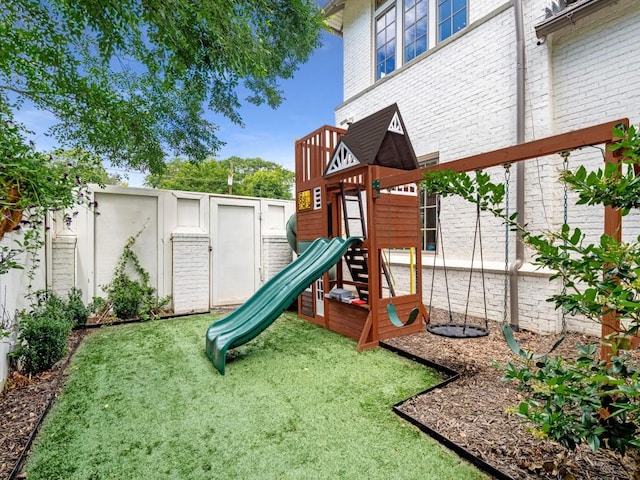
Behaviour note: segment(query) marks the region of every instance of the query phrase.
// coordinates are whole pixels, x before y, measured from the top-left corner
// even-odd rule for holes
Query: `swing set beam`
[[[567,150],[577,149],[583,147],[605,144],[605,162],[619,164],[620,156],[615,152],[609,151],[606,147],[618,140],[613,135],[613,128],[620,125],[629,126],[629,121],[626,117],[617,120],[504,148],[426,167],[421,169],[408,171],[381,178],[375,180],[374,187],[377,191],[398,186],[420,182],[426,172],[434,171],[449,170],[456,172],[466,172],[484,169],[501,165],[505,165],[558,153]],[[622,237],[622,218],[620,210],[605,206],[603,233],[615,239],[620,242]],[[616,313],[612,312],[603,316],[601,335],[602,340],[608,335],[620,332],[620,321]],[[603,345],[601,349],[601,358],[608,360],[612,353],[610,347]]]
[[[485,169],[496,166],[518,162],[587,146],[611,143],[616,140],[612,135],[613,128],[621,124],[629,127],[629,121],[626,117],[615,121],[608,122],[594,126],[520,144],[466,157],[456,160],[437,164],[417,170],[411,170],[379,179],[379,186],[381,190],[397,186],[420,182],[426,172],[432,171],[449,170],[456,172],[465,172]]]

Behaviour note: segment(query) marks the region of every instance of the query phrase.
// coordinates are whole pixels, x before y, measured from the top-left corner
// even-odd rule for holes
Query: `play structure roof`
[[[395,103],[383,109],[350,125],[346,134],[340,138],[325,171],[325,176],[356,166],[367,165],[376,165],[406,170],[418,169],[418,163],[404,124],[397,105]]]

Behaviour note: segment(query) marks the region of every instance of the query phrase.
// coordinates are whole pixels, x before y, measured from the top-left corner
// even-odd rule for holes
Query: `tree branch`
[[[38,93],[37,92],[25,90],[14,87],[7,85],[0,85],[0,90],[6,90],[11,91],[18,94],[25,95],[35,95]]]

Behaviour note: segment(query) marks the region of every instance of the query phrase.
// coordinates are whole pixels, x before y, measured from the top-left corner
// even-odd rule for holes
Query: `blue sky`
[[[259,157],[282,165],[290,170],[294,170],[294,148],[295,140],[325,124],[335,124],[334,111],[335,107],[342,102],[342,40],[338,37],[322,31],[322,45],[313,54],[309,61],[300,67],[293,79],[279,82],[284,94],[284,102],[275,110],[267,106],[257,106],[245,103],[239,111],[245,124],[244,128],[233,124],[221,115],[207,114],[207,118],[219,127],[218,136],[226,144],[216,157],[222,159],[232,156],[247,158]],[[56,121],[50,113],[26,107],[15,116],[31,130],[35,132],[33,139],[38,149],[46,151],[56,146],[55,140],[45,134],[46,130]],[[145,175],[136,172],[127,172],[129,186],[141,186]],[[107,168],[108,170],[122,174],[124,170]],[[317,2],[323,4],[324,0]]]
[[[285,99],[278,109],[274,110],[266,106],[245,105],[240,111],[245,123],[245,128],[241,128],[217,117],[212,117],[212,121],[220,126],[219,137],[228,144],[220,151],[219,158],[226,158],[233,155],[243,157],[257,157],[276,162],[292,170],[294,166],[294,141],[325,124],[335,125],[334,109],[343,99],[342,83],[343,79],[342,54],[342,41],[339,37],[322,32],[322,46],[318,48],[308,62],[300,67],[293,79],[280,83]]]

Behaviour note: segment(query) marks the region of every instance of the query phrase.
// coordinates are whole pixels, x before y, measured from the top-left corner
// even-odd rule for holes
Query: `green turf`
[[[36,442],[27,465],[28,480],[85,479],[457,479],[483,478],[482,474],[394,415],[391,410],[392,404],[428,387],[437,380],[431,371],[381,349],[357,353],[354,342],[286,314],[252,342],[231,352],[225,377],[218,374],[204,354],[204,334],[213,317],[206,315],[103,329],[90,336],[76,353],[67,387],[52,410]]]

